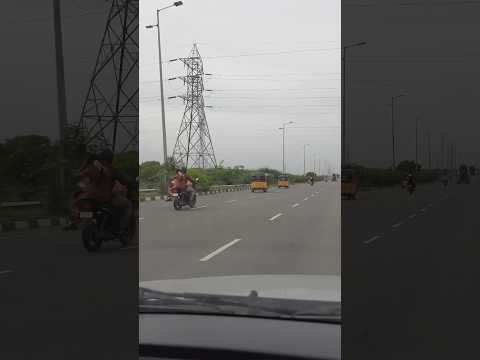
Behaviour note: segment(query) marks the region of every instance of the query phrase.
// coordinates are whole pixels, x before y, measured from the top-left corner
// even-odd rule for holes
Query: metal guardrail
[[[27,207],[36,206],[40,206],[43,204],[39,201],[19,201],[17,202],[6,202],[0,203],[0,207],[4,208],[17,207]]]

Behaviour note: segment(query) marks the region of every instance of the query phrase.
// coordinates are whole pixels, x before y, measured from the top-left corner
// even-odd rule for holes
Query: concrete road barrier
[[[196,193],[200,196],[210,195],[215,194],[226,192],[242,191],[249,190],[250,188],[249,184],[240,184],[238,185],[216,185],[212,186],[206,191]],[[161,196],[157,195],[161,191],[158,189],[140,189],[140,201],[143,202],[148,201],[163,200],[167,199],[165,195]]]

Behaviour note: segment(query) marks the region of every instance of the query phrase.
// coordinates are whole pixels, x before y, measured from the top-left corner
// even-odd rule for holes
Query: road
[[[305,184],[295,185],[288,189],[271,188],[267,193],[243,191],[223,193],[198,197],[197,208],[175,211],[171,202],[158,201],[142,203],[140,207],[140,281],[211,276],[262,274],[311,274],[340,275],[341,262],[340,255],[340,208],[339,183],[318,183],[312,186]]]
[[[343,315],[342,338],[345,359],[448,359],[475,351],[477,331],[469,330],[477,327],[478,312],[472,313],[478,306],[478,262],[480,251],[478,216],[479,212],[480,182],[478,178],[470,185],[452,185],[445,190],[438,183],[419,187],[412,197],[405,190],[393,189],[359,193],[359,199],[354,201],[342,200],[342,301]]]
[[[12,360],[21,359],[137,359],[138,320],[136,307],[138,296],[138,250],[120,250],[118,244],[112,244],[99,254],[89,254],[82,248],[79,232],[63,232],[57,229],[39,229],[0,234],[0,358]]]

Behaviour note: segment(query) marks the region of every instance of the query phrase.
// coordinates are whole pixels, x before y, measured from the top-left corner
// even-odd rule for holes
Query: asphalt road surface
[[[157,201],[140,203],[140,281],[208,276],[260,274],[311,274],[340,275],[341,262],[340,255],[340,183],[317,183],[313,186],[305,184],[295,185],[288,189],[271,188],[267,193],[244,191],[223,193],[198,197],[197,206],[193,209],[186,208],[179,211],[175,211],[171,202]]]
[[[452,185],[445,189],[439,184],[420,186],[412,196],[400,188],[359,193],[358,200],[342,200],[342,304],[343,320],[342,333],[344,359],[452,359],[462,354],[477,353],[476,347],[478,330],[470,330],[478,326],[478,285],[480,248],[479,219],[480,184],[478,178],[474,178],[471,185]]]
[[[112,243],[98,254],[89,254],[83,249],[78,232],[66,232],[45,229],[21,231],[0,234],[0,359],[23,359],[134,359],[138,357],[138,320],[136,307],[138,295],[138,250],[119,250],[120,245]]]

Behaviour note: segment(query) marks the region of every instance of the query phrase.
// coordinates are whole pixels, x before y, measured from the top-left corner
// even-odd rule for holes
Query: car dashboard
[[[140,359],[267,359],[315,359],[330,360],[341,359],[341,325],[337,323],[290,320],[238,316],[183,314],[147,314],[141,313],[139,317],[139,347]]]

